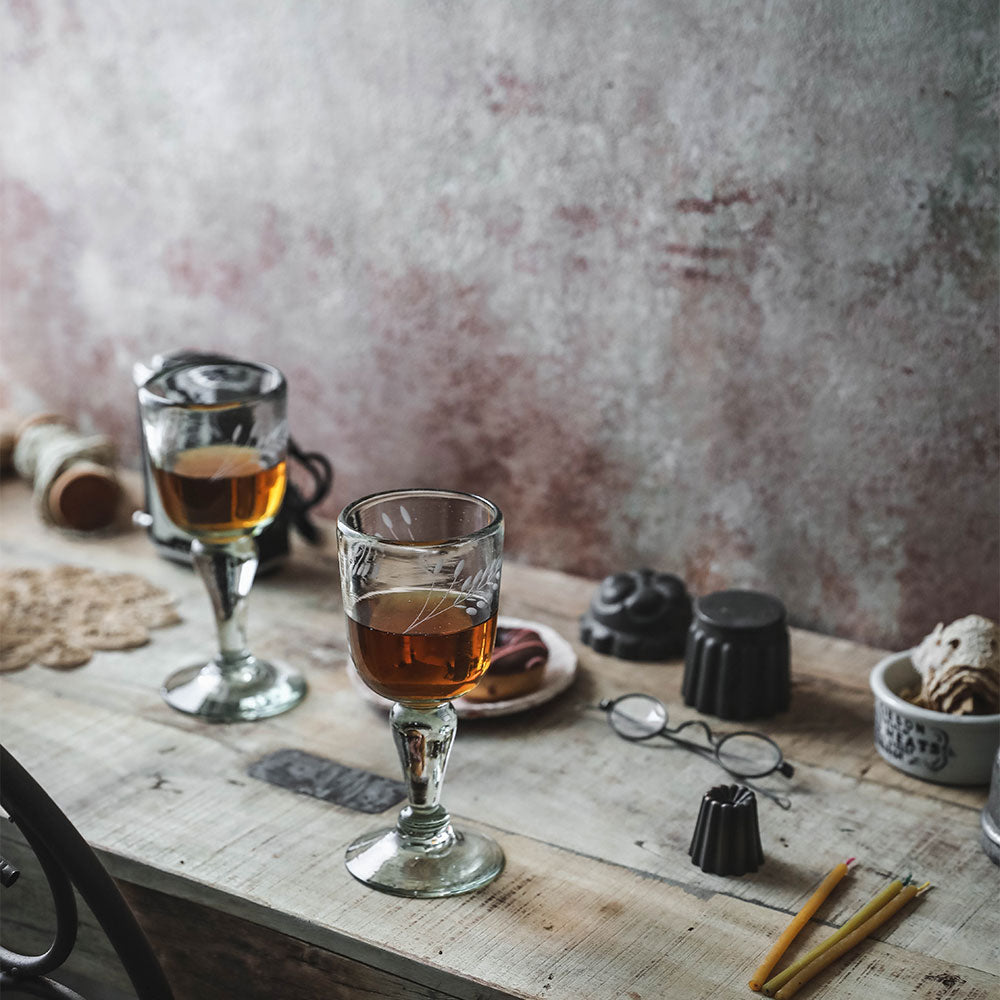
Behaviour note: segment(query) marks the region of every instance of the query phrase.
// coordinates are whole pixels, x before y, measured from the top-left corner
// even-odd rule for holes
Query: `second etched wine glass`
[[[450,702],[475,686],[489,665],[496,630],[504,527],[501,511],[489,501],[467,493],[413,489],[368,496],[347,506],[338,519],[340,569],[351,656],[362,679],[376,693],[395,702],[389,715],[410,798],[395,825],[362,836],[347,849],[346,865],[353,876],[379,890],[412,897],[448,896],[474,889],[491,882],[503,869],[504,857],[497,843],[480,833],[456,831],[439,798],[458,717]]]
[[[246,603],[258,565],[255,535],[275,518],[286,492],[287,388],[282,372],[268,365],[236,361],[187,364],[168,368],[138,389],[145,445],[162,506],[175,525],[192,536],[192,562],[207,586],[215,613],[220,651],[214,658],[191,665],[168,677],[160,693],[173,708],[214,721],[256,720],[283,712],[300,702],[307,688],[302,677],[289,667],[258,658],[248,648],[246,633]]]

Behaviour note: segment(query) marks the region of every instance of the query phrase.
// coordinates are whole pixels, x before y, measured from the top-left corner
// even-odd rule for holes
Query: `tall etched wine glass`
[[[177,527],[193,536],[191,548],[194,565],[209,590],[217,625],[219,654],[206,662],[202,660],[169,676],[160,692],[174,709],[215,721],[255,720],[287,711],[301,700],[307,690],[302,676],[286,666],[262,660],[251,653],[246,640],[246,603],[258,564],[255,535],[274,518],[281,505],[286,488],[287,386],[281,371],[267,365],[234,361],[218,363],[192,363],[167,369],[139,388],[140,413],[147,452],[163,509]]]
[[[395,702],[390,713],[391,728],[407,782],[409,801],[394,825],[357,838],[347,849],[346,865],[353,876],[379,890],[411,897],[449,896],[471,890],[491,882],[503,869],[504,857],[497,843],[478,833],[456,831],[439,798],[458,717],[450,701],[473,688],[489,665],[496,628],[504,526],[501,511],[489,501],[473,495],[441,490],[411,489],[373,495],[348,504],[338,519],[339,561],[351,656],[362,679],[373,691]]]

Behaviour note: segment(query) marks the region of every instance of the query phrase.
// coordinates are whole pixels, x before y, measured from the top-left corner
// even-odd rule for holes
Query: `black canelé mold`
[[[714,787],[704,794],[689,851],[693,863],[706,873],[737,876],[756,871],[764,861],[760,837],[755,794],[747,788],[736,785]]]
[[[724,590],[698,598],[695,602],[693,620],[687,635],[682,693],[685,704],[705,713],[729,720],[743,720],[766,717],[788,709],[790,700],[790,650],[785,608],[780,600],[768,594],[747,590]]]

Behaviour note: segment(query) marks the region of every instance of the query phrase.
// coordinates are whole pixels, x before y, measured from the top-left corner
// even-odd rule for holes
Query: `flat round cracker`
[[[48,642],[37,657],[37,662],[45,666],[60,669],[70,669],[82,665],[91,659],[92,651],[84,646],[74,644],[60,638]]]
[[[35,663],[59,669],[69,669],[87,662],[95,650],[126,650],[144,645],[150,641],[149,629],[175,624],[180,621],[172,599],[166,592],[138,575],[129,573],[108,573],[77,566],[62,565],[47,569],[16,568],[0,571],[0,671],[14,671]]]

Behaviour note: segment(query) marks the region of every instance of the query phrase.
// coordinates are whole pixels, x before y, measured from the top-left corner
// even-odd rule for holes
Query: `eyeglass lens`
[[[777,746],[764,736],[752,733],[737,733],[724,737],[718,744],[716,754],[720,764],[734,775],[748,778],[761,777],[770,773],[777,768],[781,760],[781,753]]]
[[[638,739],[647,738],[661,732],[667,721],[667,712],[665,706],[656,699],[643,695],[628,695],[614,702],[611,708],[609,720],[617,733],[628,739]]]

